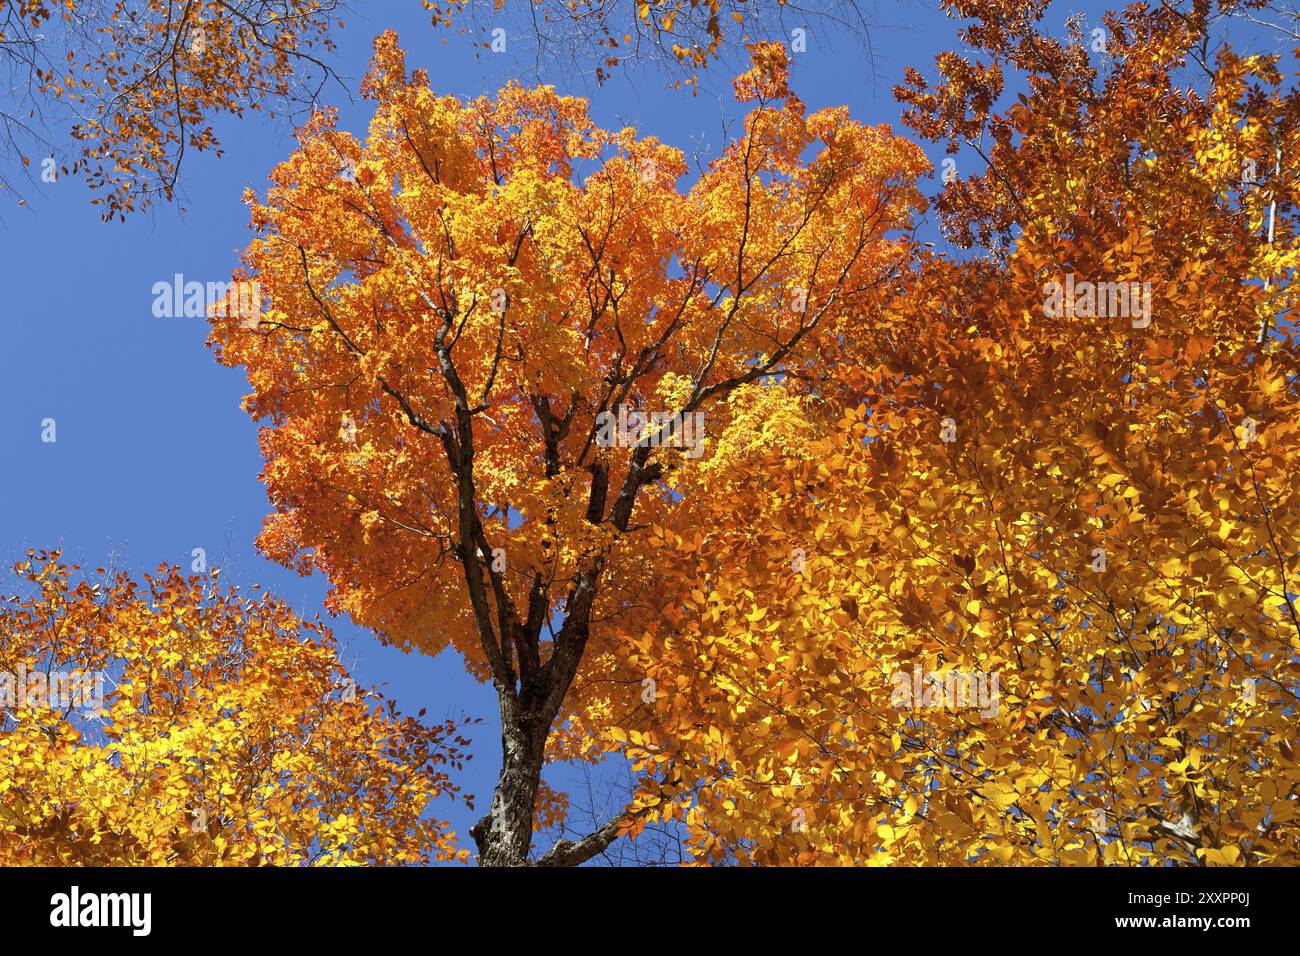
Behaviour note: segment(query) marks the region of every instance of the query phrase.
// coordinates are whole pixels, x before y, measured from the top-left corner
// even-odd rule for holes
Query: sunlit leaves
[[[391,703],[355,684],[342,667],[330,635],[318,624],[300,620],[282,603],[265,596],[244,599],[207,577],[185,578],[166,568],[139,584],[118,573],[91,584],[54,554],[36,553],[19,568],[24,592],[0,604],[0,672],[15,678],[52,672],[100,674],[104,697],[95,706],[54,708],[30,697],[8,701],[0,713],[0,860],[8,865],[326,865],[423,862],[464,857],[445,823],[430,815],[435,798],[457,795],[448,773],[461,765],[465,743],[451,723],[429,727],[397,713]]]

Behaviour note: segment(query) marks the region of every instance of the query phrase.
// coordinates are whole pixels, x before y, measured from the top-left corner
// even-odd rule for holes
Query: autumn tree
[[[458,794],[447,773],[461,766],[463,741],[452,724],[425,726],[348,678],[329,632],[270,597],[247,598],[217,586],[214,575],[186,577],[167,567],[138,584],[119,572],[93,584],[54,553],[34,553],[17,569],[25,588],[0,604],[0,865],[327,865],[414,863],[463,858],[447,825],[429,814],[431,800]]]
[[[660,537],[659,546],[689,555],[663,590],[685,597],[642,634],[633,664],[674,689],[671,721],[661,709],[626,729],[631,757],[644,767],[725,766],[687,817],[697,859],[812,864],[1294,865],[1300,857],[1295,726],[1300,627],[1297,617],[1297,360],[1294,325],[1296,93],[1272,56],[1203,55],[1207,19],[1181,10],[1132,8],[1105,18],[1103,50],[1084,32],[1054,37],[1039,25],[1046,3],[953,2],[970,24],[961,36],[970,52],[940,54],[933,81],[914,69],[899,92],[913,129],[963,158],[936,203],[948,236],[974,254],[920,254],[910,265],[899,295],[832,343],[837,357],[810,413],[789,423],[759,466],[719,505],[691,484],[678,487],[696,520]],[[996,679],[996,694],[953,697],[957,679]]]
[[[954,236],[986,238],[1006,253],[994,274],[959,273],[977,308],[956,310],[942,323],[969,336],[968,357],[938,359],[944,389],[1005,403],[994,416],[969,403],[931,406],[968,422],[962,444],[948,445],[973,502],[992,494],[999,551],[982,580],[1008,634],[1032,615],[1038,639],[1016,650],[1029,719],[1021,764],[1011,813],[1022,833],[1006,838],[1015,858],[1132,863],[1294,864],[1300,851],[1293,727],[1300,660],[1300,623],[1294,601],[1300,529],[1292,518],[1297,469],[1295,300],[1290,278],[1297,254],[1294,175],[1285,171],[1296,150],[1297,89],[1285,81],[1276,55],[1250,56],[1205,42],[1214,4],[1107,14],[1099,34],[1055,38],[1038,26],[1045,4],[953,3],[953,11],[976,20],[962,38],[984,58],[987,80],[949,82],[932,91],[915,76],[902,94],[917,132],[941,142],[982,141],[988,168],[949,186],[939,205]],[[1000,71],[1021,76],[1028,92],[999,113],[989,108]],[[1096,284],[1096,306],[1080,294],[1065,313],[1052,298],[1064,284]],[[1141,296],[1125,308],[1108,296],[1125,288]],[[1086,805],[1087,825],[1066,806]]]
[[[661,546],[665,531],[689,532],[695,517],[684,483],[729,505],[736,481],[824,379],[816,344],[869,310],[910,253],[907,231],[922,202],[913,181],[926,164],[920,152],[882,127],[864,126],[840,108],[808,113],[788,86],[788,53],[777,43],[753,48],[754,66],[735,81],[737,97],[751,106],[742,133],[688,189],[681,152],[629,129],[605,131],[590,123],[584,101],[515,85],[471,102],[433,94],[422,71],[408,75],[394,35],[384,34],[363,91],[377,103],[368,137],[359,142],[322,111],[300,131],[298,150],[275,170],[265,198],[247,197],[256,231],[241,278],[258,283],[266,306],[257,323],[213,320],[212,342],[222,363],[245,367],[253,389],[245,407],[263,423],[264,478],[275,509],[258,542],[265,553],[303,571],[321,569],[333,584],[329,605],[399,647],[434,655],[452,644],[475,676],[493,684],[499,705],[504,763],[487,813],[472,830],[483,864],[579,864],[624,831],[677,814],[725,767],[696,764],[657,767],[632,805],[582,838],[532,851],[541,770],[550,761],[621,754],[627,726],[649,705],[674,713],[684,700],[667,681],[656,691],[629,658],[668,594],[661,583],[684,552]],[[698,471],[721,476],[705,486],[688,477]],[[722,716],[681,714],[704,725]],[[643,430],[629,416],[656,417]]]
[[[75,154],[42,171],[83,174],[107,220],[175,198],[183,159],[190,152],[222,151],[212,124],[217,117],[263,111],[286,114],[309,108],[334,72],[325,58],[334,48],[328,32],[339,5],[335,0],[0,0],[0,68],[6,69],[15,90],[27,89],[25,96],[0,112],[0,122],[10,152],[30,167],[29,149],[53,150],[56,137],[47,127],[70,119],[69,132],[77,147]],[[46,153],[38,161],[58,158]]]

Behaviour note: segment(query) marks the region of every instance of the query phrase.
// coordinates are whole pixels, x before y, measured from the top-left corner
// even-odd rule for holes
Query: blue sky
[[[225,156],[188,155],[183,172],[187,213],[165,206],[121,224],[102,224],[85,188],[72,177],[28,191],[28,206],[0,205],[0,261],[5,280],[4,345],[0,352],[0,557],[8,567],[30,548],[59,548],[85,566],[110,565],[139,575],[165,562],[189,569],[193,549],[202,547],[228,583],[261,584],[310,617],[320,612],[326,582],[298,577],[258,556],[252,544],[268,508],[259,473],[256,427],[238,405],[247,387],[240,371],[219,367],[205,347],[207,325],[203,319],[154,317],[152,286],[177,274],[204,282],[228,279],[250,235],[240,193],[248,185],[261,192],[268,172],[293,148],[288,123],[252,113],[243,121],[218,121]],[[856,40],[813,32],[794,66],[793,87],[810,109],[846,103],[859,120],[900,124],[891,91],[909,63],[928,73],[934,52],[955,47],[958,22],[945,19],[931,0],[876,4],[873,70]],[[342,618],[332,623],[359,683],[383,685],[407,713],[426,707],[430,719],[466,714],[484,718],[473,732],[475,757],[460,782],[478,797],[476,813],[444,806],[467,847],[469,825],[486,808],[495,779],[499,744],[494,696],[465,676],[452,651],[434,660],[386,648]],[[371,38],[385,28],[397,29],[411,67],[424,67],[436,92],[470,96],[486,93],[532,66],[533,40],[520,21],[494,19],[508,31],[508,50],[500,56],[473,49],[470,36],[433,30],[417,0],[360,3],[336,37],[339,48],[332,62],[354,90],[369,59]],[[602,88],[567,61],[546,66],[541,76],[566,93],[591,96],[595,121],[611,127],[630,124],[707,161],[743,112],[731,98],[727,72],[712,73],[700,95],[671,91],[653,70],[620,71]],[[343,126],[363,134],[371,105],[331,84],[322,99],[340,108]],[[1068,14],[1083,11],[1096,26],[1098,5],[1056,5],[1047,22],[1063,34]],[[57,421],[57,442],[42,443],[42,420]],[[937,167],[943,156],[932,147],[930,159]]]

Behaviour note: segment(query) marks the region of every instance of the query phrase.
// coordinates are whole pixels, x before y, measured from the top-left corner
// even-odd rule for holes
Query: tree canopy
[[[586,100],[516,81],[476,99],[439,94],[386,30],[360,90],[374,107],[367,132],[353,136],[330,108],[314,108],[264,191],[246,191],[252,233],[231,292],[256,284],[258,312],[212,308],[209,343],[217,360],[247,374],[271,508],[257,545],[276,562],[329,579],[328,607],[405,652],[455,655],[495,693],[501,730],[500,778],[471,834],[483,865],[581,865],[654,824],[676,828],[692,863],[811,865],[1293,865],[1300,860],[1294,727],[1300,660],[1300,501],[1295,272],[1300,95],[1282,57],[1209,42],[1222,16],[1269,16],[1266,2],[1135,5],[1059,36],[1043,27],[1046,0],[945,0],[963,43],[897,87],[907,131],[862,122],[842,107],[807,110],[787,45],[755,41],[732,90],[745,115],[735,136],[696,174],[674,144],[593,122]],[[73,583],[57,555],[39,555],[24,569],[40,593],[0,613],[11,670],[44,660],[120,672],[102,739],[88,740],[59,713],[13,710],[0,741],[7,826],[31,861],[418,862],[468,856],[427,807],[453,784],[465,740],[363,701],[324,705],[343,674],[327,634],[274,601],[244,602],[173,572],[101,592]],[[635,781],[620,810],[576,839],[540,839],[567,811],[542,774],[561,761],[630,765]],[[702,68],[716,59],[726,2],[639,3],[638,18],[661,35],[703,16],[705,36],[677,57]],[[115,130],[155,175],[180,139],[147,125]],[[297,47],[231,56],[276,88]],[[562,3],[555,7],[607,27],[603,4]],[[426,4],[444,26],[466,13],[455,4]],[[234,26],[217,41],[257,44],[259,35]],[[200,110],[236,108],[218,86]],[[312,24],[321,4],[290,5]],[[929,215],[945,242],[922,240]]]

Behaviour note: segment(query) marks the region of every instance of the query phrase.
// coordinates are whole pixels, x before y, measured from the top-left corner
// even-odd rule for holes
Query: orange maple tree
[[[856,123],[843,108],[808,113],[788,86],[788,55],[778,43],[753,48],[754,67],[735,81],[737,98],[752,105],[741,135],[688,190],[677,187],[687,170],[680,151],[634,132],[595,128],[581,100],[510,84],[494,97],[466,101],[433,94],[422,71],[408,75],[395,36],[384,34],[364,90],[377,104],[369,135],[359,143],[323,111],[302,129],[296,153],[275,170],[265,199],[248,196],[256,229],[241,279],[258,282],[266,308],[255,327],[213,319],[212,341],[222,362],[246,367],[253,389],[245,407],[263,420],[264,477],[276,509],[259,541],[264,552],[292,566],[325,571],[334,587],[329,604],[400,647],[435,655],[451,642],[474,674],[495,686],[502,724],[503,768],[488,813],[472,831],[484,864],[528,862],[543,764],[621,751],[617,730],[640,705],[645,675],[626,663],[663,597],[663,577],[682,555],[655,543],[665,529],[689,530],[694,509],[682,487],[696,469],[720,475],[707,494],[727,502],[729,484],[823,378],[818,342],[833,338],[892,281],[911,248],[906,234],[922,201],[913,180],[926,166],[920,151],[883,128]],[[651,815],[679,813],[701,781],[665,771],[651,797],[578,841],[562,841],[536,857],[543,864],[581,863]]]

